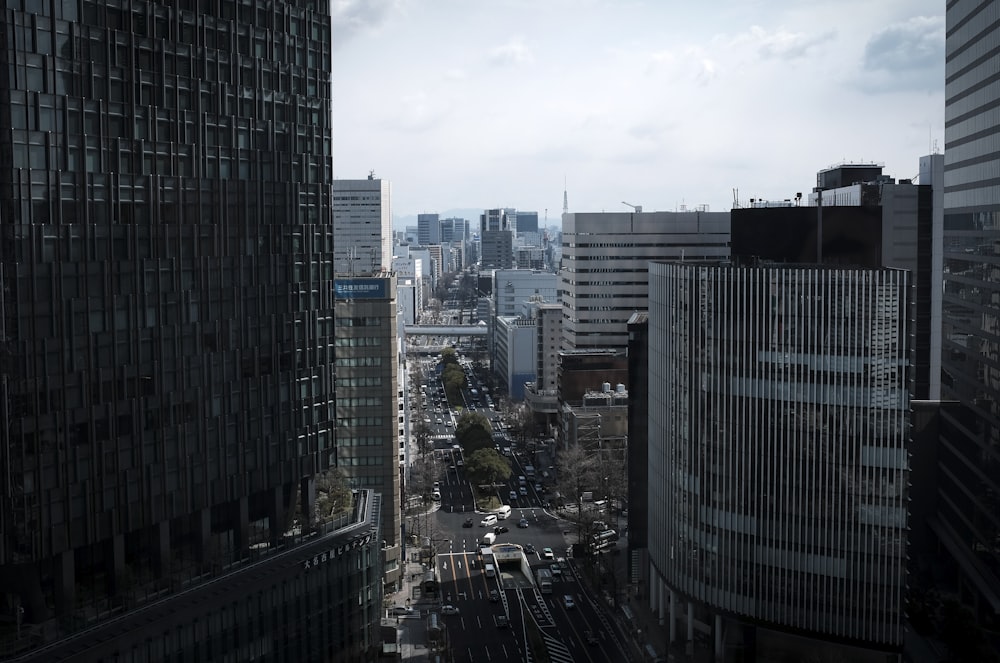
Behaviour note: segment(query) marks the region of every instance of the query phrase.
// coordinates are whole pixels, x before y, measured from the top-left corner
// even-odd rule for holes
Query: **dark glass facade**
[[[938,465],[937,514],[931,525],[952,566],[940,575],[949,582],[957,577],[959,594],[976,609],[980,618],[995,625],[1000,607],[1000,266],[1000,152],[996,149],[1000,128],[1000,91],[996,83],[1000,65],[1000,5],[969,0],[956,0],[947,4],[945,105],[943,357],[942,395],[960,406],[942,410]]]
[[[328,1],[194,0],[8,0],[0,18],[0,250],[2,254],[2,485],[0,505],[0,613],[21,608],[21,622],[48,638],[121,611],[137,590],[171,591],[173,577],[199,577],[247,553],[274,547],[300,510],[307,525],[314,496],[311,477],[327,467],[334,447],[333,230],[331,220],[331,27]]]

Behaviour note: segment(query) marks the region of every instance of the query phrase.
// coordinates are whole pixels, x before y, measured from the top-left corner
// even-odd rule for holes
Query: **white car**
[[[447,604],[442,606],[441,610],[442,614],[447,615],[455,615],[459,614],[459,610],[455,605]]]
[[[396,606],[391,609],[391,614],[399,616],[412,614],[415,610],[411,607],[407,606]]]

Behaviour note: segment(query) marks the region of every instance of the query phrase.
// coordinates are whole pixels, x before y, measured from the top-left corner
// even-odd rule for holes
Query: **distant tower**
[[[568,195],[566,182],[566,178],[564,176],[564,193],[563,210],[563,214],[567,214],[569,212],[568,207]]]

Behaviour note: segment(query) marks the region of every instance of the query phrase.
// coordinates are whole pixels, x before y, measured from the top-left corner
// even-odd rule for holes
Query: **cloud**
[[[404,95],[395,103],[386,108],[381,121],[382,128],[412,135],[432,131],[445,124],[450,112],[445,102],[441,97],[429,95],[425,92],[420,91]]]
[[[874,34],[865,44],[859,77],[857,83],[862,90],[872,93],[883,93],[904,90],[939,90],[943,84],[945,52],[945,28],[943,16],[918,16],[901,23],[891,25]]]
[[[866,45],[864,52],[864,68],[874,71],[908,71],[932,68],[944,62],[945,28],[943,16],[924,17],[920,16],[888,27],[873,35]]]
[[[515,38],[510,41],[492,50],[489,55],[489,59],[492,64],[499,66],[509,66],[525,64],[533,61],[533,55],[531,51],[521,38]]]
[[[358,34],[376,29],[385,23],[390,16],[402,7],[404,0],[331,0],[332,30],[335,49]]]
[[[747,44],[751,45],[759,56],[764,59],[774,59],[789,60],[802,58],[808,55],[810,50],[835,38],[836,32],[832,30],[820,33],[812,34],[801,32],[791,32],[781,28],[771,32],[760,26],[754,25],[748,31],[736,37],[733,41],[734,45]]]

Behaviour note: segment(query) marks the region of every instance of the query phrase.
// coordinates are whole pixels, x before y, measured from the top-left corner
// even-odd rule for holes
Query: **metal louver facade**
[[[652,570],[676,598],[699,603],[715,613],[825,638],[891,648],[901,645],[908,509],[907,272],[900,270],[650,263],[649,312],[649,548]]]

